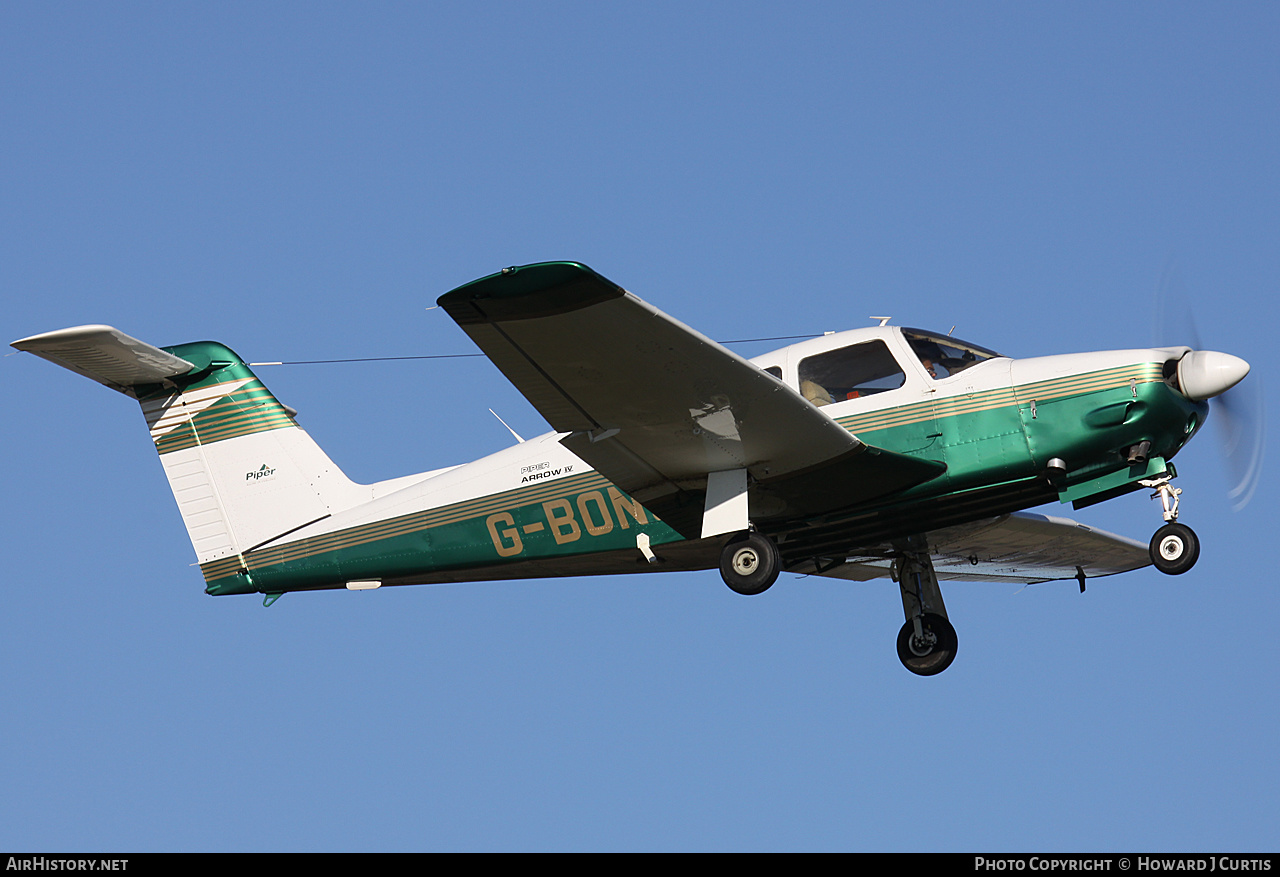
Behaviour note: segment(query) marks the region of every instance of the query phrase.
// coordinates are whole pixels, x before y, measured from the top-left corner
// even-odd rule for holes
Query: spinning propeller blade
[[[1262,380],[1255,375],[1252,381],[1232,389],[1217,400],[1216,411],[1231,485],[1228,494],[1234,508],[1237,512],[1246,506],[1255,492],[1261,473],[1265,444],[1265,407]]]
[[[1265,400],[1261,377],[1255,374],[1213,399],[1212,421],[1222,449],[1222,455],[1230,480],[1228,495],[1234,510],[1239,511],[1247,505],[1255,492],[1261,475],[1265,445]],[[1170,258],[1163,269],[1157,290],[1154,310],[1153,343],[1159,347],[1187,345],[1200,352],[1203,348],[1186,285],[1174,258]]]

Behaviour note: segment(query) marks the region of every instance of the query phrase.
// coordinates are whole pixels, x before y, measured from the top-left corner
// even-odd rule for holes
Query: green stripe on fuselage
[[[636,536],[644,531],[654,546],[682,540],[680,535],[593,471],[540,484],[261,549],[244,556],[247,571],[236,556],[203,564],[209,594],[268,592],[343,586],[344,582],[366,579],[402,579],[445,570],[500,566],[505,563],[636,548]]]
[[[1071,473],[1067,483],[1094,477],[1101,471],[1127,468],[1119,451],[1142,440],[1152,440],[1151,454],[1171,458],[1193,434],[1188,425],[1193,414],[1202,423],[1208,406],[1185,399],[1161,379],[1162,362],[1135,364],[1017,386],[923,401],[904,406],[841,417],[838,421],[872,446],[946,462],[946,474],[902,493],[904,503],[953,491],[1039,476],[1051,457],[1064,458]]]

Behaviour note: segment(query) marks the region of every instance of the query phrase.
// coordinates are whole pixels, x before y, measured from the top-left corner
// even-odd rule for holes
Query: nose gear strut
[[[1163,509],[1163,517],[1166,523],[1155,532],[1149,546],[1149,554],[1153,564],[1161,572],[1170,575],[1177,575],[1189,571],[1195,564],[1199,555],[1199,539],[1191,528],[1177,522],[1181,489],[1172,487],[1167,475],[1159,478],[1139,481],[1142,486],[1154,489],[1153,498],[1160,497]]]

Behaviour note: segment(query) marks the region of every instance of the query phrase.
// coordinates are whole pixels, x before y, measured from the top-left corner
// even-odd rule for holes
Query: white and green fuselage
[[[561,434],[550,433],[470,463],[371,485],[356,485],[347,479],[239,358],[224,346],[206,342],[164,349],[208,371],[182,388],[156,388],[138,395],[211,594],[278,593],[297,590],[652,570],[636,539],[643,534],[667,570],[714,567],[719,546],[678,533],[560,444]],[[1165,463],[1202,423],[1208,408],[1177,393],[1165,377],[1165,364],[1178,350],[1133,350],[1015,360],[997,357],[938,381],[918,366],[896,326],[831,335],[756,358],[757,365],[777,368],[794,387],[798,362],[817,352],[874,338],[884,340],[902,364],[906,380],[891,391],[825,405],[821,410],[869,445],[946,464],[944,473],[858,512],[883,521],[941,508],[953,524],[1053,499],[1074,500],[1125,489],[1165,469]],[[752,522],[778,536],[784,554],[799,558],[811,521],[797,522],[762,508]],[[1149,461],[1128,466],[1119,451],[1144,439],[1153,443]],[[1050,487],[1042,476],[1051,458],[1071,461],[1070,477]],[[848,524],[827,540],[854,551],[863,546],[857,524]],[[823,543],[822,554],[839,554],[839,545]]]

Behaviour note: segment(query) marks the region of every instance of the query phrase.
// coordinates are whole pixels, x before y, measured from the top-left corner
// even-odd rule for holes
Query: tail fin
[[[108,326],[95,325],[70,328],[26,338],[11,344],[138,399],[206,580],[225,582],[216,590],[255,590],[246,576],[241,587],[228,589],[226,580],[245,571],[244,553],[371,498],[373,488],[352,483],[296,422],[295,412],[281,404],[232,350],[215,342],[199,342],[158,349]]]

